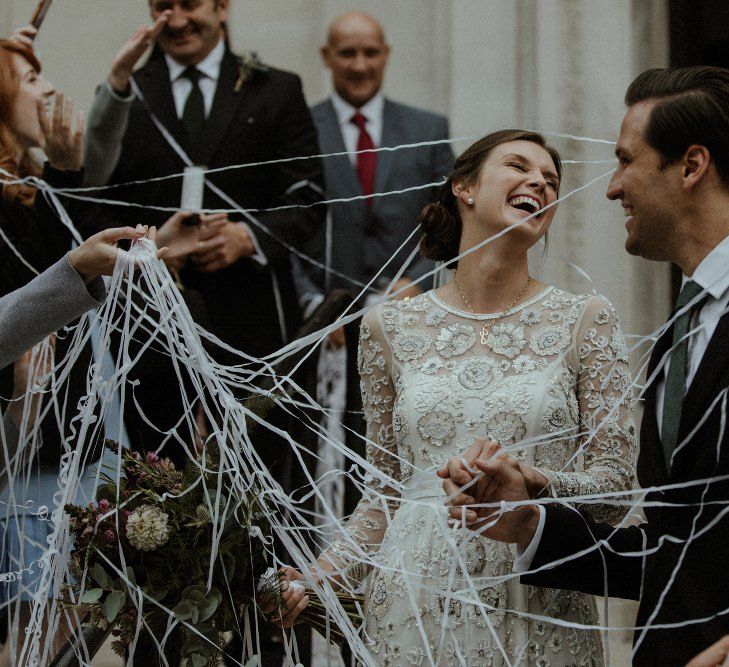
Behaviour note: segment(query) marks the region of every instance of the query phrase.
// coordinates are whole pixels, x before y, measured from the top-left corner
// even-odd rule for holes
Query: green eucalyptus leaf
[[[222,604],[223,596],[220,590],[214,587],[212,587],[208,595],[208,599],[212,598],[217,601],[217,605]]]
[[[203,585],[188,585],[182,592],[182,598],[196,601],[205,599],[206,587]]]
[[[100,599],[104,592],[102,588],[94,588],[90,589],[87,589],[80,598],[79,603],[82,604],[91,604],[96,603]]]
[[[201,621],[205,621],[212,617],[219,605],[219,601],[214,598],[208,598],[202,606],[198,606]]]
[[[193,604],[187,600],[183,600],[175,606],[172,611],[176,619],[180,621],[185,621],[191,617],[192,613],[195,608]]]
[[[126,599],[126,594],[122,591],[113,590],[108,594],[103,604],[103,612],[108,622],[113,623],[122,607]]]
[[[197,606],[192,606],[190,620],[193,625],[194,625],[198,622],[199,618],[199,610]]]
[[[100,563],[95,563],[93,567],[90,572],[90,575],[102,589],[112,589],[112,583],[111,579],[104,569]]]

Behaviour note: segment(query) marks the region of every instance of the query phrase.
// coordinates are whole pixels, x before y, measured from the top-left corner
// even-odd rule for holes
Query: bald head
[[[383,28],[372,16],[359,12],[350,12],[335,19],[330,26],[327,35],[327,43],[320,49],[324,63],[332,72],[333,87],[339,96],[356,108],[360,108],[375,96],[381,88],[389,53],[389,48],[385,41]]]
[[[340,16],[333,20],[329,27],[327,34],[327,44],[331,46],[335,45],[338,39],[342,37],[350,36],[354,34],[365,34],[384,45],[385,43],[384,31],[380,23],[371,16],[362,12],[350,12]]]

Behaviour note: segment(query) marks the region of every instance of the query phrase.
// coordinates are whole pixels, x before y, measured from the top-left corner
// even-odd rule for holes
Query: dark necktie
[[[190,157],[195,160],[198,146],[201,140],[205,124],[205,107],[203,94],[199,86],[199,80],[203,74],[193,66],[189,66],[181,75],[190,80],[192,87],[183,107],[182,121],[187,133],[188,152],[190,153]]]
[[[377,158],[377,154],[373,152],[367,153],[359,153],[357,156],[357,171],[363,195],[371,195],[374,191],[374,186]],[[357,111],[353,116],[350,121],[359,128],[359,136],[357,144],[357,151],[361,151],[375,148],[374,143],[366,128],[366,117]],[[365,201],[368,206],[373,204],[373,199],[369,198]]]
[[[703,305],[703,301],[698,301],[694,306],[683,313],[674,321],[673,328],[672,351],[670,357],[670,364],[665,386],[661,437],[663,452],[667,470],[671,468],[671,457],[678,443],[678,435],[686,386],[688,347],[688,339],[686,335],[689,329],[692,314]],[[696,282],[689,281],[683,286],[676,303],[676,311],[680,310],[701,293],[702,289]]]

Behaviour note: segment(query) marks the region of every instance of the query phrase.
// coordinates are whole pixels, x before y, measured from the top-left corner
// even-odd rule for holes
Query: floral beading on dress
[[[581,593],[522,586],[512,570],[515,548],[448,525],[444,495],[434,470],[469,447],[476,437],[487,437],[500,443],[521,462],[539,468],[550,481],[549,490],[556,497],[575,498],[632,489],[636,444],[627,349],[613,306],[601,296],[578,296],[550,287],[491,324],[483,342],[477,332],[491,317],[464,312],[446,305],[433,291],[406,301],[384,303],[366,314],[361,329],[359,360],[368,443],[365,491],[358,506],[324,556],[353,579],[367,577],[366,636],[375,663],[383,665],[461,665],[490,667],[513,663],[549,667],[603,664],[602,649],[597,632],[551,624],[550,617],[585,625],[598,623],[594,599]],[[625,513],[619,503],[589,504],[584,507],[598,519],[617,522]]]

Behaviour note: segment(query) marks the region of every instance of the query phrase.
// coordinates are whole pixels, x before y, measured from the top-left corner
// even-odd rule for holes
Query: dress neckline
[[[501,311],[496,313],[474,313],[454,307],[446,303],[435,295],[435,290],[428,291],[427,294],[436,305],[453,314],[469,319],[480,320],[501,319],[519,311],[535,303],[546,296],[549,292],[553,290],[554,286],[548,286],[543,290],[531,298],[505,311]]]

